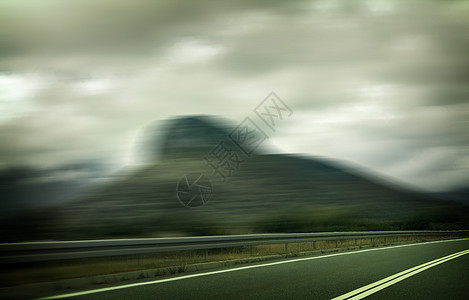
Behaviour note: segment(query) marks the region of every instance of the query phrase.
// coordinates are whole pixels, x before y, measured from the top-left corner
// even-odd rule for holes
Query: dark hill
[[[246,157],[225,183],[207,165],[203,157],[218,142],[225,139],[229,131],[215,126],[213,122],[201,117],[174,119],[165,127],[161,142],[162,160],[136,172],[124,179],[110,183],[77,202],[54,208],[47,223],[41,225],[44,230],[35,237],[64,239],[151,236],[183,234],[219,234],[261,232],[375,230],[414,229],[444,229],[467,228],[467,207],[451,201],[442,201],[428,195],[407,190],[375,180],[370,175],[353,172],[336,163],[321,159],[279,154],[256,154],[251,157]],[[203,206],[189,209],[183,206],[177,199],[177,183],[186,174],[203,172],[211,182],[213,191],[210,201]]]
[[[145,134],[145,140],[141,149],[149,161],[155,162],[161,160],[178,157],[194,157],[203,155],[209,151],[213,146],[229,134],[229,128],[226,123],[218,118],[211,116],[190,116],[186,117],[176,117],[155,126],[149,126]]]
[[[452,201],[456,201],[462,203],[466,205],[469,205],[469,187],[462,187],[464,188],[460,188],[443,192],[437,193],[435,195],[444,199]]]

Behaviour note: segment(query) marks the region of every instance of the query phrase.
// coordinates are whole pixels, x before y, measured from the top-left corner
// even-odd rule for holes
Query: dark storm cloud
[[[76,52],[81,53],[89,51],[103,53],[108,55],[129,53],[138,54],[147,54],[155,48],[166,46],[175,35],[197,35],[213,21],[232,18],[233,14],[252,10],[281,11],[288,11],[304,1],[290,1],[287,6],[284,1],[185,1],[178,0],[148,1],[143,0],[131,1],[78,1],[56,2],[44,1],[39,5],[24,5],[9,3],[3,4],[4,8],[0,13],[0,53],[4,56],[10,56],[45,53],[56,53],[62,51]]]

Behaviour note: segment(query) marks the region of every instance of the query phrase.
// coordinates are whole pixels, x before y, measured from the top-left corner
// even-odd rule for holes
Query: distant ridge
[[[150,136],[147,150],[160,151],[160,159],[134,172],[126,178],[102,186],[77,202],[62,205],[48,211],[46,220],[36,221],[33,215],[22,219],[25,228],[39,228],[33,235],[19,228],[3,234],[5,239],[39,239],[44,238],[69,239],[124,237],[141,237],[166,235],[203,235],[260,232],[303,232],[326,231],[418,229],[458,229],[469,228],[469,208],[456,202],[440,200],[432,196],[372,180],[372,176],[351,171],[337,163],[331,163],[322,159],[281,154],[255,154],[244,162],[225,183],[208,166],[202,158],[213,146],[227,137],[230,129],[216,118],[203,116],[177,117],[165,123],[158,131],[159,138],[152,141]],[[176,198],[177,183],[185,174],[203,172],[211,182],[213,191],[210,202],[196,209],[185,208]]]

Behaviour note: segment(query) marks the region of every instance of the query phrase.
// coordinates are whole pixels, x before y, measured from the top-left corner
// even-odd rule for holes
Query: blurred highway
[[[352,252],[331,254],[320,256],[284,260],[260,264],[245,265],[240,267],[164,278],[148,282],[140,282],[96,290],[78,292],[74,294],[62,295],[63,299],[74,296],[74,299],[330,299],[336,297],[343,299],[362,299],[365,295],[372,299],[467,299],[469,276],[469,256],[465,255],[469,247],[469,239],[457,240],[369,249]],[[362,288],[374,283],[377,288],[377,292],[370,295],[363,294],[370,288]],[[448,259],[436,261],[440,264],[425,264],[444,257]],[[347,298],[353,295],[357,298]]]

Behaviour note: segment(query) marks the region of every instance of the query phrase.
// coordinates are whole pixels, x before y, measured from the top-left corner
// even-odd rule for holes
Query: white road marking
[[[334,298],[331,300],[342,300],[346,299],[351,300],[355,300],[362,299],[385,288],[403,280],[426,270],[435,266],[469,253],[469,249],[463,251],[452,254],[417,266],[401,272],[390,276],[378,281],[363,287],[357,289],[343,295]]]
[[[464,238],[462,239],[457,239],[436,241],[413,244],[391,246],[380,248],[376,248],[340,253],[331,254],[320,256],[316,256],[303,258],[299,258],[276,262],[247,266],[215,271],[180,276],[171,278],[142,282],[128,284],[104,288],[90,290],[78,292],[40,298],[44,300],[49,299],[59,299],[85,295],[128,288],[149,285],[162,283],[181,280],[198,277],[231,272],[249,269],[264,267],[283,264],[325,258],[337,256],[348,255],[373,251],[392,249],[404,247],[447,242],[456,241],[469,240],[469,238]]]

